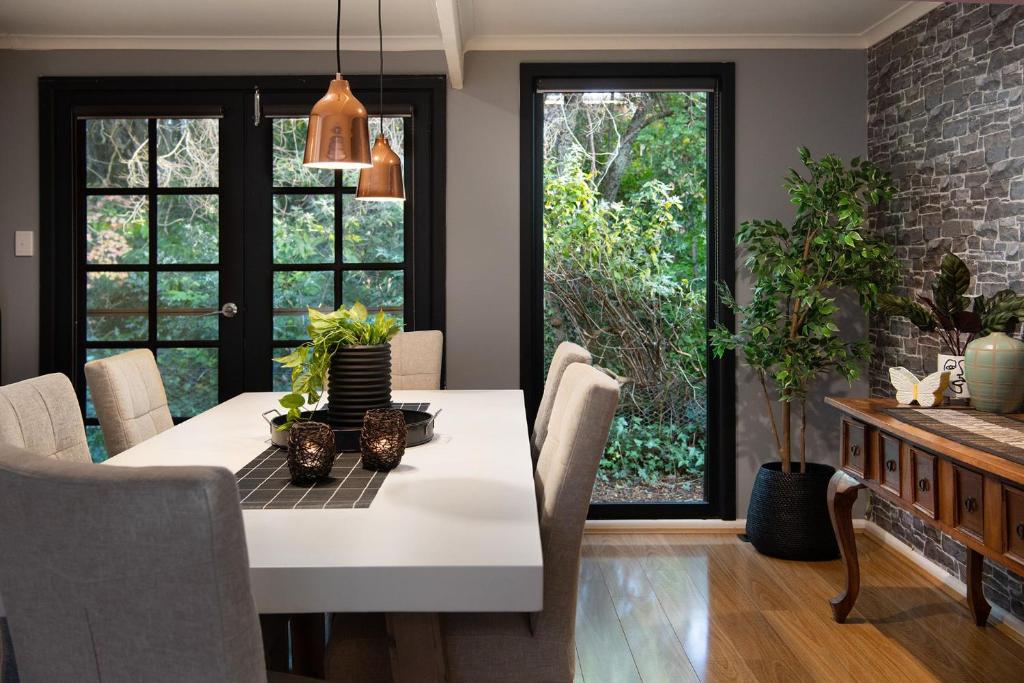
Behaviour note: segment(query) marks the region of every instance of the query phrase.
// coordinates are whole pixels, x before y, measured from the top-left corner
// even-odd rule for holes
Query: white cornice
[[[334,51],[334,36],[113,36],[91,35],[23,35],[1,34],[0,39],[0,49],[31,50],[210,50]],[[387,51],[435,51],[443,48],[440,36],[433,35],[385,36],[384,46]],[[344,36],[341,48],[345,51],[358,51],[377,52],[379,39],[375,36]]]
[[[864,48],[870,47],[898,31],[942,4],[938,2],[907,2],[869,28],[861,34],[864,44]]]
[[[629,50],[701,50],[726,49],[864,49],[863,36],[842,34],[829,35],[773,34],[754,35],[750,34],[668,34],[652,35],[594,34],[590,35],[568,34],[564,35],[483,35],[470,37],[466,43],[466,51],[602,51]]]

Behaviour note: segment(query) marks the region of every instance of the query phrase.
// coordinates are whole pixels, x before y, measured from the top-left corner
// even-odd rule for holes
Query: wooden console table
[[[881,410],[897,406],[895,400],[826,398],[826,402],[842,411],[840,426],[840,468],[829,483],[828,500],[830,514],[846,568],[846,588],[830,601],[835,621],[842,623],[854,606],[860,587],[859,567],[852,523],[852,507],[862,487],[906,510],[967,546],[967,600],[976,624],[984,626],[991,609],[982,592],[983,556],[1018,574],[1024,573],[1024,465],[943,437],[902,421]]]

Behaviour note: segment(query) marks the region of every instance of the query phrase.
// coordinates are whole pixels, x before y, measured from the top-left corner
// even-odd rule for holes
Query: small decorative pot
[[[756,475],[748,509],[746,532],[751,543],[762,554],[783,559],[811,561],[838,559],[839,549],[831,523],[827,502],[828,482],[836,470],[831,466],[809,462],[805,473],[799,473],[799,463],[793,463],[793,471],[789,473],[782,472],[781,461],[763,464]]]
[[[292,483],[301,486],[308,486],[329,477],[336,455],[334,433],[329,425],[317,422],[304,421],[294,423],[289,430],[287,463]]]
[[[339,347],[331,359],[328,381],[328,408],[330,424],[337,429],[357,429],[362,425],[364,416],[368,410],[391,408],[391,348],[389,343],[379,345]]]
[[[375,409],[366,412],[360,435],[360,446],[363,468],[374,471],[390,471],[399,465],[405,450],[407,428],[403,412],[397,409]]]
[[[946,395],[952,399],[966,399],[970,398],[970,392],[964,378],[964,369],[965,357],[961,356],[942,354],[938,354],[937,361],[937,371],[941,372],[946,371],[950,372],[949,381],[949,385],[946,391]]]
[[[1007,413],[1018,411],[1024,401],[1024,343],[1002,332],[997,332],[975,340],[967,346],[965,360],[965,378],[970,391],[972,407],[984,412]]]

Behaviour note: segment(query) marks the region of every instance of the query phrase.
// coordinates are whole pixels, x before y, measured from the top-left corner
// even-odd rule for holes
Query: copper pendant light
[[[335,79],[331,81],[327,93],[313,107],[309,119],[303,164],[308,167],[334,169],[362,169],[371,167],[367,111],[350,90],[348,82],[341,75],[340,42],[340,22],[341,0],[338,0],[336,31],[336,55],[337,67]]]
[[[379,133],[374,143],[371,156],[373,166],[361,170],[356,195],[357,199],[368,201],[404,201],[405,197],[401,159],[392,149],[384,132],[383,115],[383,44],[381,0],[378,0],[379,58],[380,71],[379,78],[379,123]]]

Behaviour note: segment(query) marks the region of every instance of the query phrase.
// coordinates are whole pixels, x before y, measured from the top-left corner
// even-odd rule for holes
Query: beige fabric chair
[[[579,362],[566,368],[552,408],[548,434],[535,475],[544,566],[544,610],[534,615],[494,613],[442,615],[442,631],[449,682],[498,683],[567,683],[573,679],[575,660],[575,617],[582,535],[595,477],[618,401],[619,385],[603,372]],[[386,638],[381,633],[380,617],[372,620],[356,615],[339,615],[334,622],[339,624],[328,650],[327,680],[390,680]],[[352,621],[361,617],[364,625],[353,634]]]
[[[87,463],[91,461],[83,420],[75,390],[67,377],[57,372],[0,387],[0,442],[17,446],[35,454],[63,460]]]
[[[391,359],[392,365],[391,386],[392,390],[440,390],[440,385],[443,345],[443,332],[432,330],[426,331],[403,332],[396,335],[391,341]]]
[[[97,415],[101,425],[108,454],[113,456],[172,427],[173,422],[159,369],[152,352],[147,349],[138,349],[110,357],[91,361],[85,365],[85,373]]]
[[[267,681],[259,624],[249,582],[249,563],[235,477],[228,469],[200,467],[121,468],[79,464],[27,457],[24,451],[0,445],[0,537],[4,538],[0,561],[0,584],[22,681],[71,682],[254,682]]]
[[[586,349],[572,342],[562,342],[556,349],[549,367],[541,400],[538,409],[531,437],[531,443],[535,468],[547,435],[553,406],[561,380],[565,371],[571,364],[576,363],[592,364],[592,356]]]

